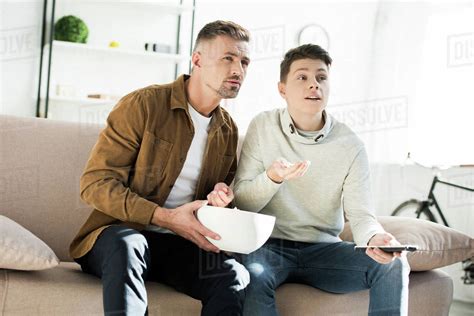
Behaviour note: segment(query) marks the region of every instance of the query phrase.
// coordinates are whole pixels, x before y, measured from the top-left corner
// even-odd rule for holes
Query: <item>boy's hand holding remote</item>
[[[400,257],[402,254],[402,252],[395,252],[389,253],[382,250],[378,248],[366,248],[366,254],[373,259],[378,262],[384,264],[390,263],[392,261],[397,257]],[[369,241],[368,246],[397,246],[401,244],[396,240],[394,236],[389,233],[378,233],[373,236]]]

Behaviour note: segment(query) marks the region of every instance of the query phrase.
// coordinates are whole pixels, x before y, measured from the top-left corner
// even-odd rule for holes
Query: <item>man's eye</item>
[[[224,59],[229,61],[233,61],[233,58],[231,56],[227,56],[225,57],[224,58]]]

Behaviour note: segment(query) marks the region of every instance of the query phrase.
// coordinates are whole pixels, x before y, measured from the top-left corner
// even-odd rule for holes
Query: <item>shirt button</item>
[[[185,159],[186,158],[180,158],[180,162],[183,163],[184,163]]]

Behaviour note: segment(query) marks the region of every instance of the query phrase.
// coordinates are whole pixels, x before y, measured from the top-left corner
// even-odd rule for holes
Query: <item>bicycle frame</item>
[[[429,205],[432,206],[434,205],[437,210],[438,213],[445,226],[450,227],[444,215],[441,210],[441,209],[436,199],[434,194],[434,190],[437,182],[438,183],[439,183],[449,186],[469,191],[474,192],[473,188],[466,187],[448,182],[439,179],[438,176],[434,176],[428,196]]]

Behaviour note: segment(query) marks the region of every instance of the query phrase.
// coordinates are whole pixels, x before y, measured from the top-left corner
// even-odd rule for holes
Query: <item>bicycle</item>
[[[419,219],[423,219],[438,223],[438,221],[432,210],[433,206],[442,222],[445,226],[450,227],[435,196],[434,192],[435,188],[438,183],[448,186],[472,192],[474,192],[474,188],[471,188],[453,183],[441,179],[436,173],[433,178],[427,198],[423,200],[411,199],[404,202],[395,208],[391,215],[396,216],[415,217]],[[464,284],[474,284],[474,258],[463,260],[462,265],[465,275],[461,278],[464,282]],[[416,165],[426,168],[430,168],[411,159],[409,152],[406,160],[411,160]],[[474,165],[462,165],[459,167],[471,167]],[[433,169],[439,169],[435,167],[430,167]]]

